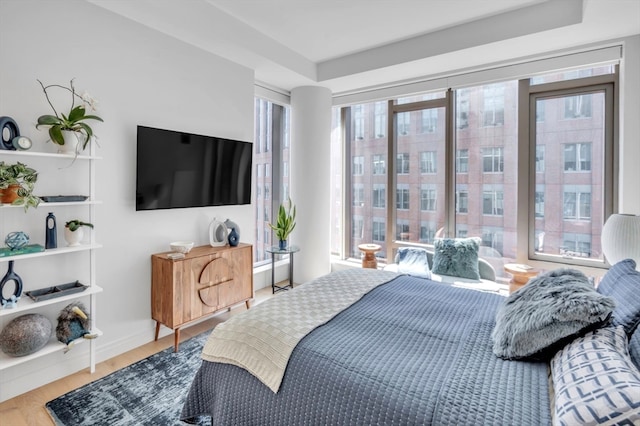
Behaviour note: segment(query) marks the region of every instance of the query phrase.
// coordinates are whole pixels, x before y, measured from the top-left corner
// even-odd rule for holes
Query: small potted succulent
[[[6,204],[23,205],[26,211],[29,207],[37,207],[41,199],[33,194],[33,189],[38,177],[37,171],[20,162],[13,164],[8,164],[0,160],[0,191],[2,194],[1,201]]]
[[[287,240],[290,234],[294,229],[296,224],[295,220],[296,216],[296,208],[289,197],[286,203],[289,207],[285,208],[285,203],[282,203],[279,208],[276,224],[267,224],[274,230],[279,241],[279,249],[284,251],[287,247]]]
[[[68,246],[76,246],[80,245],[84,235],[83,228],[81,227],[85,226],[91,228],[95,226],[90,223],[82,221],[78,219],[74,219],[65,223],[64,234],[65,239],[67,242]]]

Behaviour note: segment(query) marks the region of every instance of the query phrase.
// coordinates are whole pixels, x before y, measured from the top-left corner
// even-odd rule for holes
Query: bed
[[[505,295],[484,284],[473,290],[467,280],[462,287],[455,285],[456,280],[443,281],[379,270],[354,269],[328,274],[269,300],[215,328],[203,352],[203,362],[191,386],[181,417],[187,423],[195,423],[208,416],[214,425],[374,425],[404,425],[423,424],[446,425],[543,425],[563,422],[557,418],[551,368],[548,360],[500,359],[492,349],[492,332],[496,324],[496,314],[505,302]],[[640,396],[630,402],[639,402],[630,418],[640,422]],[[630,374],[639,383],[632,393],[640,389],[640,374],[637,369]],[[343,299],[345,306],[322,307]],[[323,311],[309,321],[308,311]],[[226,330],[220,327],[229,323],[232,327]],[[283,342],[286,349],[277,347]]]

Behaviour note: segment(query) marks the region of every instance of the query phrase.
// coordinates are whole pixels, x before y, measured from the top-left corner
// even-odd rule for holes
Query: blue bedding
[[[421,278],[400,276],[374,289],[353,305],[303,338],[293,351],[280,389],[276,394],[248,372],[236,366],[204,361],[194,380],[182,413],[182,419],[192,423],[201,415],[211,416],[213,425],[371,425],[402,425],[423,424],[446,425],[551,425],[547,363],[499,360],[492,352],[491,332],[494,325],[495,311],[504,299],[499,295],[452,287]]]

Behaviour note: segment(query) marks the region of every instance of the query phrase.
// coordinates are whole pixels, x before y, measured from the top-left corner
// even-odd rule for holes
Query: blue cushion
[[[593,331],[569,343],[552,358],[550,366],[554,390],[555,424],[566,425],[635,425],[640,424],[640,371],[634,366],[629,357],[626,335],[622,327],[612,328],[607,327]]]
[[[613,313],[613,324],[623,326],[628,336],[632,334],[640,322],[640,272],[636,271],[636,262],[630,258],[617,263],[611,267],[602,279],[597,289],[598,292],[604,295],[612,297],[616,303],[616,307]]]
[[[395,262],[398,264],[398,272],[406,274],[425,278],[429,278],[431,277],[428,260],[428,253],[426,249],[414,247],[402,247],[398,249]]]
[[[478,263],[478,253],[481,239],[473,236],[472,238],[456,239],[435,239],[434,244],[434,255],[433,259],[432,272],[436,274],[479,280],[480,278]]]

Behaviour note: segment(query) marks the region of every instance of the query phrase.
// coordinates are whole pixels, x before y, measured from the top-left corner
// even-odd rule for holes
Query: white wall
[[[2,0],[0,18],[0,115],[12,116],[18,123],[22,134],[29,136],[41,150],[56,151],[50,143],[45,144],[46,132],[33,128],[38,116],[51,112],[37,81],[65,84],[74,77],[77,88],[87,90],[100,101],[99,114],[105,121],[94,126],[100,145],[97,154],[104,158],[97,162],[97,198],[104,202],[97,207],[96,238],[104,247],[97,252],[97,282],[105,290],[98,298],[97,324],[105,334],[98,341],[98,362],[153,340],[154,323],[150,314],[150,254],[168,250],[168,242],[176,240],[192,240],[199,244],[208,244],[208,224],[215,217],[233,219],[242,228],[242,242],[253,243],[254,215],[252,206],[181,209],[146,212],[135,212],[135,182],[136,128],[137,124],[253,141],[253,71],[168,37],[83,1]],[[77,347],[66,355],[56,354],[3,371],[0,377],[0,401],[87,366],[86,348]],[[25,214],[25,219],[41,224],[42,231],[32,236],[32,242],[44,244],[44,208]],[[28,276],[29,272],[17,260],[16,270]],[[0,221],[0,236],[2,240],[7,232]],[[46,285],[30,283],[37,289]],[[163,334],[171,332],[163,327]],[[59,193],[68,193],[61,187]]]

